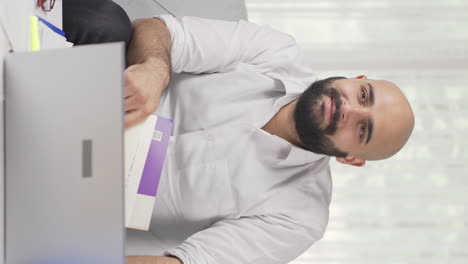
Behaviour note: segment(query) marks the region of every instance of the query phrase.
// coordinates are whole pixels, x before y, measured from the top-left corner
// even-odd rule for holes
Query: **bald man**
[[[162,180],[162,193],[154,208],[151,232],[161,239],[177,239],[181,244],[163,252],[168,261],[191,263],[287,263],[303,252],[322,236],[328,221],[328,207],[331,195],[331,182],[328,164],[329,157],[335,157],[338,162],[361,167],[368,161],[388,158],[400,150],[408,139],[414,126],[414,118],[410,105],[401,90],[391,82],[367,79],[365,75],[354,78],[334,77],[317,81],[314,74],[302,61],[302,54],[292,37],[266,27],[262,27],[246,22],[231,22],[163,16],[159,18],[134,21],[134,32],[129,51],[129,61],[132,65],[126,71],[126,88],[129,92],[126,101],[127,125],[131,125],[155,109],[154,105],[141,113],[142,102],[160,102],[157,113],[175,119],[173,156],[169,158],[166,180]],[[128,263],[134,263],[138,260],[163,261],[158,257],[128,257]],[[168,88],[167,81],[171,70],[176,73]]]
[[[120,40],[127,41],[129,67],[124,71],[125,91],[125,123],[128,128],[154,112],[174,120],[174,128],[164,166],[149,232],[128,230],[127,263],[183,263],[187,264],[252,263],[287,263],[301,254],[322,237],[327,227],[332,188],[329,161],[332,156],[339,162],[355,166],[363,166],[367,160],[385,159],[397,153],[409,138],[414,125],[413,113],[407,99],[396,85],[388,81],[367,79],[366,75],[354,78],[334,77],[318,81],[313,71],[303,61],[303,53],[292,37],[265,26],[259,26],[245,21],[231,22],[188,17],[177,18],[169,16],[136,20],[128,27],[128,17],[112,1],[93,1],[93,10],[118,9],[117,15],[98,11],[96,16],[106,15],[108,30],[101,24],[80,25],[89,12],[77,19],[68,21],[64,15],[67,37],[80,44]],[[65,0],[63,12],[71,15],[79,13],[67,7]],[[109,36],[116,28],[121,37]],[[84,41],[79,32],[85,32],[89,41]]]
[[[414,126],[414,117],[409,103],[404,95],[396,85],[390,82],[382,80],[369,80],[366,76],[362,75],[355,78],[333,77],[315,82],[295,101],[277,114],[281,115],[282,111],[294,113],[294,118],[284,119],[284,125],[289,122],[294,123],[296,131],[290,130],[289,135],[282,133],[280,128],[276,133],[274,124],[271,128],[271,132],[285,138],[294,144],[301,145],[311,151],[337,157],[337,162],[358,166],[363,166],[366,160],[378,160],[390,157],[400,150],[408,139]],[[276,128],[282,127],[278,122]],[[275,123],[274,119],[270,122]]]

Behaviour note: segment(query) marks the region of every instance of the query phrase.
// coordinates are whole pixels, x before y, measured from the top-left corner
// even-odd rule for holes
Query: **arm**
[[[126,264],[183,264],[180,260],[174,257],[168,257],[148,256],[130,256],[126,258]]]
[[[278,67],[283,66],[297,57],[299,49],[295,41],[291,36],[273,29],[268,26],[261,26],[245,21],[228,21],[216,20],[194,17],[175,17],[164,15],[160,17],[166,24],[171,34],[172,47],[171,52],[172,69],[174,72],[203,73],[225,72],[234,67],[239,63],[247,64],[264,73],[275,71]]]
[[[261,26],[245,21],[225,21],[191,17],[184,17],[178,18],[164,15],[160,17],[165,23],[171,34],[171,64],[173,72],[204,73],[226,72],[235,68],[240,65],[250,68],[273,79],[281,81],[289,94],[301,94],[310,84],[316,80],[316,76],[304,61],[304,53],[292,36],[273,29],[268,26]]]
[[[129,127],[137,123],[155,111],[159,104],[160,98],[169,83],[171,66],[170,63],[171,38],[168,29],[162,21],[154,18],[136,20],[132,23],[133,29],[133,34],[131,42],[128,49],[127,58],[129,66],[124,72],[125,98],[125,126]]]
[[[286,216],[272,216],[265,215],[261,216],[256,216],[242,217],[239,219],[228,219],[217,222],[207,229],[201,231],[191,236],[175,249],[165,251],[165,255],[177,256],[184,264],[196,264],[200,263],[211,264],[216,264],[220,263],[231,264],[263,263],[276,264],[288,263],[301,254],[323,235],[325,225],[317,223],[317,228],[305,228],[293,220]]]
[[[272,29],[267,26],[260,26],[244,21],[235,22],[189,17],[176,18],[169,16],[161,16],[161,20],[153,18],[133,21],[134,31],[128,54],[128,61],[131,66],[125,71],[124,76],[126,94],[125,107],[126,115],[125,119],[126,127],[133,125],[155,111],[159,104],[160,96],[168,84],[171,70],[175,72],[200,73],[210,73],[227,71],[240,63],[246,64],[260,72],[275,79],[279,79],[288,84],[298,82],[299,91],[308,86],[315,78],[309,71],[304,71],[301,62],[303,56],[295,41],[291,36]]]

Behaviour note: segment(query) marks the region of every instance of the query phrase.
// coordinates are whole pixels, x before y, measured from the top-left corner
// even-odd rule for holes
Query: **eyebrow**
[[[368,121],[368,128],[367,139],[365,144],[368,144],[371,139],[372,139],[373,131],[373,120],[369,118]]]
[[[371,107],[373,105],[375,100],[374,95],[374,87],[369,83],[368,82],[369,90],[369,98]]]

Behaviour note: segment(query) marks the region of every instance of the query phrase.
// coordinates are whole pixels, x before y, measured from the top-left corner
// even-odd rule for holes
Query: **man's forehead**
[[[408,130],[413,130],[410,129],[412,121],[412,111],[402,91],[394,84],[388,81],[380,80],[369,80],[369,82],[374,88],[375,103],[371,110],[371,114],[374,120],[373,143],[370,147],[371,152],[378,153],[380,154],[376,156],[380,156],[389,157],[399,149],[400,149],[408,137]]]
[[[341,79],[335,80],[332,84],[332,86],[336,85],[337,86],[342,86],[357,85],[367,83],[371,81],[374,82],[376,82],[376,80],[363,79],[351,78],[347,78],[345,79]]]

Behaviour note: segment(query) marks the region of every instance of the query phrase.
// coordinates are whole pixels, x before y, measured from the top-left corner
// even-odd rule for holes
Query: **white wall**
[[[374,79],[388,79],[399,85],[409,98],[416,116],[416,126],[412,137],[405,148],[394,157],[386,161],[370,162],[363,168],[353,168],[332,162],[334,189],[329,226],[324,238],[291,264],[434,264],[439,263],[462,264],[468,263],[468,139],[468,87],[468,0],[247,0],[250,21],[267,24],[293,35],[304,49],[307,62],[316,69],[320,78],[336,75],[353,76],[365,74]]]
[[[269,24],[278,29],[293,35],[303,47],[310,64],[318,70],[329,70],[423,68],[427,69],[468,67],[467,55],[468,29],[468,0],[462,0],[336,0],[246,0],[250,20],[260,24]]]

